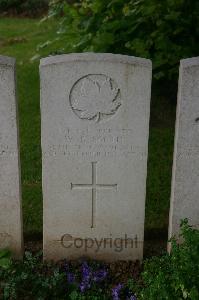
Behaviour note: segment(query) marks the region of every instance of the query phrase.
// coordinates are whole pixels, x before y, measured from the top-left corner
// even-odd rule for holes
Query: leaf
[[[195,300],[199,299],[199,292],[196,287],[193,287],[191,290],[190,294],[190,298],[191,300]]]
[[[79,117],[82,119],[86,119],[90,120],[96,117],[96,121],[100,119],[101,114],[109,115],[114,113],[119,107],[122,104],[116,99],[119,93],[119,89],[112,87],[111,79],[109,78],[103,79],[105,78],[101,77],[105,75],[94,75],[100,79],[95,79],[90,75],[82,79],[81,87],[74,90],[73,98],[74,100],[72,104],[73,109],[81,112]]]
[[[10,268],[9,267],[11,264],[11,259],[7,258],[4,258],[0,259],[0,267],[4,269]]]
[[[7,249],[2,249],[4,250],[0,250],[0,259],[4,257],[11,257],[11,252]]]
[[[69,296],[71,300],[79,299],[78,298],[78,292],[77,291],[73,291]]]
[[[83,111],[81,114],[81,118],[86,119],[92,119],[97,115],[95,113],[91,112],[90,112],[86,110],[87,111]]]
[[[5,269],[9,268],[9,267],[11,263],[11,252],[9,250],[5,249],[1,250],[0,251],[0,268],[4,268]]]

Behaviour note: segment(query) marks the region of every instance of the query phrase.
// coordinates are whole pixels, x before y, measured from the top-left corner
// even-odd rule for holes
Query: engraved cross
[[[96,208],[97,189],[113,189],[117,190],[117,184],[97,184],[96,176],[97,172],[96,173],[97,162],[91,162],[92,168],[92,183],[90,184],[75,184],[71,183],[71,190],[76,189],[88,189],[92,191],[92,209],[91,224],[91,228],[94,228],[95,226]]]

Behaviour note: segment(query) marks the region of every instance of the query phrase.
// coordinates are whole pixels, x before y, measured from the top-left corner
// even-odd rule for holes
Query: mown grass
[[[37,45],[51,39],[56,25],[52,20],[40,25],[38,20],[30,19],[0,18],[0,54],[16,57],[17,61],[17,76],[19,107],[20,141],[21,148],[22,180],[23,213],[24,221],[24,230],[26,236],[37,235],[42,233],[42,200],[41,177],[41,159],[40,136],[40,120],[39,97],[39,71],[38,66],[39,62],[30,60],[36,53],[36,49]],[[152,230],[157,232],[167,229],[168,221],[172,159],[174,129],[175,109],[175,105],[171,104],[169,100],[162,97],[153,97],[151,112],[148,171],[146,213],[146,222],[145,227],[147,232]],[[49,49],[43,50],[44,55],[48,53]]]
[[[35,55],[37,44],[44,42],[51,37],[52,30],[54,25],[52,22],[48,22],[41,26],[39,20],[27,19],[22,19],[0,18],[0,54],[12,56],[17,59],[17,83],[19,108],[20,139],[22,174],[22,188],[23,208],[24,226],[25,234],[28,235],[42,232],[42,200],[41,177],[41,159],[40,136],[40,116],[39,93],[39,74],[38,61],[31,62],[31,58]]]

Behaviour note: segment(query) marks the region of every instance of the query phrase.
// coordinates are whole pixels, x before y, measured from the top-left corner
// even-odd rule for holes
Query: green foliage
[[[17,80],[19,108],[20,143],[22,170],[22,181],[23,213],[25,237],[32,238],[32,235],[41,237],[42,229],[42,199],[41,176],[40,123],[39,90],[39,82],[38,61],[30,62],[30,58],[34,56],[36,45],[53,40],[54,34],[57,27],[57,22],[53,18],[41,24],[37,19],[19,18],[0,18],[0,40],[1,54],[16,57],[17,63]],[[173,133],[175,117],[175,106],[167,99],[158,96],[152,97],[149,148],[148,172],[147,187],[147,200],[145,229],[156,232],[163,229],[166,232],[168,225],[168,215],[170,191],[170,183],[173,149]],[[60,40],[50,45],[42,50],[42,55],[47,56],[50,51],[54,51],[63,47],[63,42]],[[66,53],[75,49],[65,49]]]
[[[2,295],[3,299],[64,299],[68,299],[61,296],[64,295],[66,286],[65,285],[65,278],[64,273],[60,273],[58,267],[55,266],[52,270],[47,264],[43,264],[40,258],[40,254],[33,256],[29,253],[25,253],[25,257],[23,262],[13,262],[8,270],[6,270],[1,274],[0,279],[0,287],[2,290]]]
[[[195,300],[199,300],[199,230],[194,229],[189,226],[187,220],[183,220],[181,227],[181,236],[184,241],[182,245],[178,245],[175,239],[172,240],[172,250],[170,255],[166,254],[161,257],[155,257],[146,261],[144,267],[144,271],[142,275],[145,287],[140,294],[140,299],[155,300],[164,300],[162,299],[175,300],[180,299]]]
[[[181,227],[181,235],[183,239],[183,243],[179,245],[174,238],[172,241],[172,249],[171,254],[167,253],[160,257],[154,257],[144,262],[144,270],[140,276],[136,276],[137,281],[132,279],[132,273],[129,273],[125,280],[118,284],[118,280],[121,280],[121,276],[120,269],[115,269],[112,273],[113,264],[105,264],[93,261],[88,262],[61,262],[57,264],[42,262],[41,252],[34,256],[26,251],[24,261],[16,261],[9,262],[6,267],[0,268],[0,299],[35,299],[40,300],[49,299],[94,300],[107,300],[111,299],[140,300],[199,300],[199,231],[189,226],[187,220],[183,220]],[[10,257],[8,251],[1,251],[0,257]],[[118,270],[120,275],[118,276]],[[116,271],[116,277],[114,277]]]
[[[34,256],[27,251],[23,261],[13,261],[8,268],[1,270],[0,268],[0,298],[5,300],[9,299],[16,300],[14,299],[47,300],[70,300],[106,300],[111,299],[111,288],[109,287],[105,290],[102,289],[101,282],[88,286],[86,291],[80,291],[79,280],[81,280],[81,265],[77,265],[76,269],[73,267],[77,281],[73,282],[69,282],[67,278],[68,274],[64,262],[62,264],[56,265],[52,263],[43,262],[42,259],[41,252]],[[90,265],[88,270],[91,270]],[[87,277],[87,274],[83,275]]]
[[[0,0],[0,13],[6,13],[19,14],[23,14],[28,15],[35,16],[47,10],[48,8],[48,0]]]
[[[11,254],[9,250],[5,249],[1,250],[0,251],[0,268],[5,269],[9,268],[11,263]]]
[[[108,52],[126,54],[148,58],[153,60],[154,75],[156,79],[176,80],[178,70],[179,60],[183,58],[199,55],[198,41],[199,39],[199,4],[198,0],[152,0],[148,1],[144,0],[81,0],[77,1],[55,0],[50,3],[49,17],[56,17],[60,19],[59,28],[56,34],[58,39],[62,41],[62,46],[57,53],[70,51],[81,52],[89,51],[100,52]]]

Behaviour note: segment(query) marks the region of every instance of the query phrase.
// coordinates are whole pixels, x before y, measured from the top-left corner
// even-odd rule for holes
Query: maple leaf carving
[[[81,84],[80,88],[74,91],[73,98],[72,108],[80,113],[77,115],[82,119],[87,119],[89,120],[94,119],[97,121],[99,121],[102,115],[111,115],[115,113],[121,104],[121,103],[118,99],[119,92],[120,92],[119,88],[113,87],[112,84],[111,79],[103,76],[103,80],[99,80],[93,79],[88,76],[81,80]],[[101,76],[103,75],[98,75]]]

